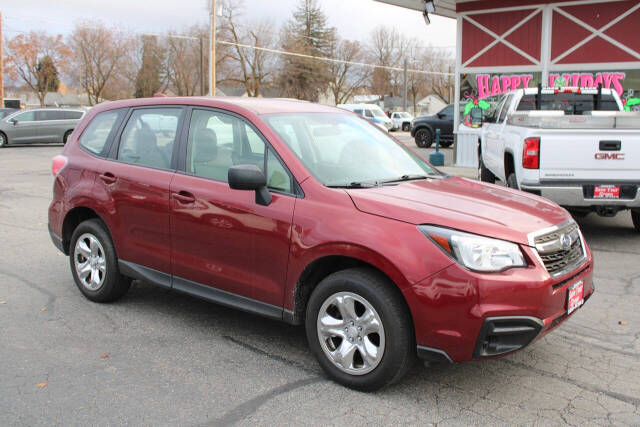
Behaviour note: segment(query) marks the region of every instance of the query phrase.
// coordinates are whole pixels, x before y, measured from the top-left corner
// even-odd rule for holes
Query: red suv
[[[49,212],[50,234],[55,245],[69,257],[72,274],[79,290],[91,301],[110,302],[124,296],[134,278],[274,319],[305,326],[310,348],[329,377],[355,389],[374,390],[401,378],[415,360],[459,362],[498,356],[521,349],[559,324],[592,295],[593,256],[568,212],[551,202],[531,194],[443,174],[387,134],[350,112],[306,102],[260,99],[156,98],[104,103],[92,109],[76,129],[61,154],[53,159],[54,193]]]

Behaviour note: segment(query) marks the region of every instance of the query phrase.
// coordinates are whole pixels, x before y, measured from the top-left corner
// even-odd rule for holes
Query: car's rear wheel
[[[507,178],[507,185],[510,189],[511,188],[519,190],[519,185],[518,187],[517,179],[515,173],[511,172]]]
[[[75,230],[72,235],[70,247],[70,265],[76,285],[86,298],[95,302],[109,302],[117,300],[127,292],[131,283],[130,279],[121,275],[118,268],[115,250],[111,239],[102,222],[96,218],[82,222]]]
[[[353,268],[334,273],[323,279],[313,292],[307,305],[306,320],[306,330],[309,346],[323,369],[330,378],[348,387],[365,391],[373,391],[400,379],[410,369],[415,357],[415,348],[412,325],[406,304],[397,290],[384,276],[370,269]]]
[[[631,213],[633,223],[636,231],[640,232],[640,210],[632,210]]]
[[[68,130],[64,135],[63,140],[63,144],[66,144],[69,137],[72,134],[73,130]]]
[[[431,132],[427,129],[421,129],[416,132],[415,137],[415,141],[417,146],[421,148],[429,148],[432,144],[432,136]]]
[[[485,182],[491,183],[495,183],[495,175],[488,169],[486,167],[483,162],[482,157],[480,154],[478,157],[478,162],[479,166],[478,171],[478,177],[480,181]]]
[[[8,144],[8,140],[5,134],[1,132],[0,133],[0,148],[3,148],[7,146]]]

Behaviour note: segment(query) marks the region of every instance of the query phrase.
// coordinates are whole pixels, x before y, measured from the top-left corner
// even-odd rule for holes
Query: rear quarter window
[[[107,142],[113,134],[117,125],[124,114],[124,110],[113,110],[97,114],[91,121],[84,131],[79,140],[79,145],[86,150],[95,155],[104,156],[107,150]]]

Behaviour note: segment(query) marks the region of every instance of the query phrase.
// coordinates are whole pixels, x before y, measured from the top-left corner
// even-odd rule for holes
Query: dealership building
[[[438,15],[456,19],[457,25],[455,84],[455,105],[458,114],[469,101],[486,98],[490,100],[512,89],[541,85],[552,87],[558,85],[588,87],[599,86],[616,90],[623,100],[640,97],[640,0],[577,0],[573,1],[511,0],[376,0],[422,12],[428,23],[430,15]],[[456,147],[456,164],[460,166],[477,166],[477,132],[467,128],[462,124],[460,114],[456,115],[457,142]]]

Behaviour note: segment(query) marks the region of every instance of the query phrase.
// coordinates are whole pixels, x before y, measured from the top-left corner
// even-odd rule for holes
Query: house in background
[[[431,94],[417,102],[417,109],[416,116],[421,115],[432,115],[438,112],[448,105],[438,95]]]

